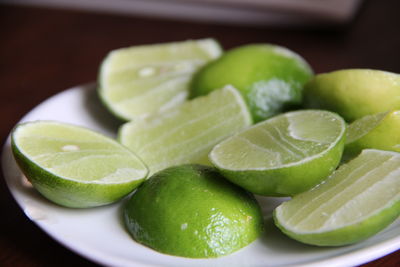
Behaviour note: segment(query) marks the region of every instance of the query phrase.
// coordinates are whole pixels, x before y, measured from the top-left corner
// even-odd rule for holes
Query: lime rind
[[[324,182],[307,192],[296,196],[291,200],[280,205],[274,212],[274,219],[277,226],[287,235],[303,243],[321,246],[337,246],[355,243],[370,237],[383,229],[399,217],[400,213],[400,194],[399,190],[400,158],[400,153],[370,149],[365,149],[359,156],[348,163],[343,165]],[[313,212],[307,209],[314,205]],[[338,197],[341,201],[333,201]],[[343,191],[341,187],[350,192]],[[313,218],[319,215],[318,219]],[[350,189],[356,187],[356,190]],[[363,184],[359,184],[362,180]],[[346,197],[342,197],[344,193]]]
[[[145,164],[132,152],[117,142],[101,134],[79,126],[51,121],[35,121],[18,124],[12,132],[11,138],[12,152],[23,173],[37,190],[48,199],[62,206],[78,208],[85,208],[109,204],[118,200],[131,192],[145,180],[148,170]],[[46,146],[46,141],[56,138],[58,134],[62,134],[58,141],[62,140],[60,149],[68,156],[75,152],[81,154],[84,149],[76,151],[85,141],[92,139],[92,143],[103,143],[106,148],[101,150],[104,156],[99,162],[92,163],[90,158],[79,165],[79,156],[70,158],[70,162],[64,163],[58,151],[54,152],[52,145]],[[44,138],[42,144],[31,147],[27,149],[26,145],[30,135],[38,139],[39,132],[45,130],[49,126],[53,128],[43,133],[52,137],[48,139]],[[116,167],[107,162],[107,157],[114,154],[118,149],[126,162],[123,168]],[[83,169],[88,176],[72,178],[65,174],[70,168],[77,169]],[[55,156],[54,161],[60,166],[65,167],[62,171],[51,168],[52,152]],[[43,154],[35,153],[36,147],[50,150]],[[96,177],[96,173],[102,168],[106,176]],[[88,154],[96,154],[96,148],[85,152],[84,157]],[[77,139],[83,139],[77,143],[73,141]],[[94,178],[89,175],[94,172]],[[70,138],[63,138],[66,134]],[[107,149],[110,153],[103,153]],[[73,165],[67,166],[72,161]]]
[[[106,107],[117,117],[125,121],[148,116],[153,113],[161,113],[168,109],[181,104],[187,99],[189,83],[194,72],[209,61],[218,57],[222,52],[222,48],[216,40],[210,39],[191,40],[161,44],[143,45],[117,49],[110,52],[103,61],[100,67],[98,92],[101,100]],[[140,100],[138,98],[149,98]]]

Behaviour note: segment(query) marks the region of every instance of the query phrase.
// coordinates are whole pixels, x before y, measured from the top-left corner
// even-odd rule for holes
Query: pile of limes
[[[379,70],[351,69],[316,75],[304,59],[289,49],[271,44],[250,44],[224,52],[213,38],[171,43],[128,47],[110,52],[101,64],[98,91],[103,103],[114,115],[126,121],[119,129],[117,141],[81,127],[56,122],[38,121],[18,125],[12,133],[12,146],[15,157],[22,170],[38,191],[54,202],[69,207],[93,207],[117,201],[136,189],[124,208],[124,219],[128,230],[135,240],[160,252],[184,257],[203,258],[227,255],[251,243],[263,233],[263,218],[260,207],[253,194],[268,196],[292,196],[291,200],[278,205],[273,214],[276,225],[287,235],[301,242],[321,246],[336,246],[354,243],[374,235],[400,216],[400,75]]]

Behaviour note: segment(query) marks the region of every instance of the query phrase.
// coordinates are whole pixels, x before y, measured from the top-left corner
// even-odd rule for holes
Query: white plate
[[[158,253],[133,241],[125,229],[121,217],[121,203],[98,208],[81,210],[64,208],[51,203],[42,197],[26,183],[12,156],[9,138],[3,150],[2,162],[5,179],[14,197],[29,218],[47,233],[60,243],[79,254],[97,263],[110,266],[153,266],[157,265],[178,266],[290,266],[298,265],[317,266],[329,266],[358,265],[388,254],[400,248],[400,219],[379,234],[365,241],[354,245],[336,248],[319,248],[301,244],[288,238],[282,234],[274,227],[270,217],[271,210],[283,200],[276,198],[259,198],[265,215],[267,230],[261,238],[250,245],[233,254],[216,259],[191,259],[171,256]],[[118,124],[104,109],[97,99],[94,84],[69,89],[50,98],[39,105],[26,115],[21,121],[29,121],[43,119],[55,120],[82,125],[115,137]]]

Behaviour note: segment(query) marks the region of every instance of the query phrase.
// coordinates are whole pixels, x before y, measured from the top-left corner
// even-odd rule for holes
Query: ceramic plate
[[[121,216],[122,202],[107,206],[98,208],[80,210],[65,208],[53,204],[42,197],[33,189],[20,172],[12,156],[9,138],[4,147],[2,160],[4,176],[12,194],[26,215],[43,230],[61,244],[81,255],[99,264],[110,266],[157,266],[161,265],[174,266],[292,266],[329,266],[358,265],[383,256],[400,248],[400,219],[379,234],[365,241],[354,245],[335,248],[322,248],[305,245],[292,240],[283,235],[273,224],[271,218],[271,211],[284,199],[274,198],[258,198],[263,209],[267,229],[263,236],[248,246],[233,254],[215,259],[191,259],[171,256],[158,253],[135,242],[125,230]],[[48,99],[29,112],[21,121],[46,120],[55,120],[85,126],[115,138],[118,123],[103,107],[96,96],[95,85],[91,84],[68,89]]]

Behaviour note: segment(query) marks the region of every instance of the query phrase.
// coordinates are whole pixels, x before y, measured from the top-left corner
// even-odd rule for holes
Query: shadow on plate
[[[84,105],[87,109],[88,114],[100,125],[106,129],[111,132],[115,132],[124,122],[116,117],[105,107],[100,98],[97,92],[97,87],[96,83],[92,83],[85,86],[84,95]]]

